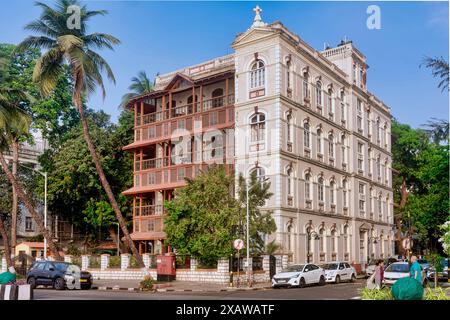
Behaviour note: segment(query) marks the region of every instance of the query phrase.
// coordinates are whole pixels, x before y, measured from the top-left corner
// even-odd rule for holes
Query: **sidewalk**
[[[229,287],[223,284],[205,283],[185,281],[171,281],[173,282],[157,283],[156,286],[156,292],[209,292],[232,291],[258,290],[271,289],[271,283],[260,283],[254,284],[252,288],[247,288],[244,284],[239,288],[233,287]],[[135,291],[139,291],[139,280],[95,280],[91,289],[104,290],[114,290]]]

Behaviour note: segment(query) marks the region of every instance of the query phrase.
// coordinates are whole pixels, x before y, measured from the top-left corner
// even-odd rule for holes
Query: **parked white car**
[[[272,279],[272,287],[276,288],[283,287],[303,287],[307,285],[316,283],[320,285],[325,285],[325,273],[323,269],[318,266],[314,264],[302,264],[300,265],[292,265],[283,270],[279,273],[275,274]]]
[[[356,281],[356,269],[345,262],[331,262],[333,263],[328,263],[321,266],[325,271],[326,282],[330,282],[339,283],[342,281],[349,281],[353,282]]]
[[[410,269],[409,264],[408,262],[397,262],[390,265],[385,269],[384,274],[384,284],[387,285],[393,285],[398,279],[406,277],[409,277],[410,273]]]

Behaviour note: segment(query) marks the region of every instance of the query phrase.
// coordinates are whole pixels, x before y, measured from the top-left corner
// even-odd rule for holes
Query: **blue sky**
[[[419,67],[424,55],[433,56],[443,56],[448,60],[449,39],[448,2],[253,2],[162,2],[140,1],[87,1],[89,8],[109,10],[108,16],[94,18],[91,22],[89,31],[111,33],[123,42],[114,52],[104,51],[103,55],[109,62],[116,76],[117,85],[107,84],[107,96],[104,101],[98,93],[92,96],[88,104],[95,109],[101,109],[110,114],[115,122],[120,111],[117,107],[130,82],[130,78],[140,70],[145,70],[152,78],[157,72],[164,73],[232,52],[230,45],[237,33],[245,31],[251,24],[254,15],[252,9],[258,3],[263,10],[262,15],[264,22],[279,20],[315,48],[321,50],[325,42],[334,46],[345,36],[354,42],[357,48],[366,55],[369,67],[367,79],[369,90],[391,107],[393,115],[401,121],[416,127],[424,123],[431,117],[448,119],[448,92],[441,93],[437,86],[438,81],[433,79],[429,70]],[[33,1],[19,0],[2,3],[0,15],[0,42],[17,43],[30,33],[23,29],[24,25],[39,16],[40,10],[33,6]],[[369,30],[366,26],[367,6],[375,3],[381,7],[381,30]],[[41,0],[49,4],[53,2]]]

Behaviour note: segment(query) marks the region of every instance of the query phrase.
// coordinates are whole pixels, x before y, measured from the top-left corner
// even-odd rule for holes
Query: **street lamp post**
[[[116,225],[117,223],[117,256],[121,255],[120,254],[120,225],[117,221]]]
[[[29,167],[19,163],[19,165],[25,168],[29,169],[38,173],[44,177],[44,228],[46,231],[47,227],[47,219],[48,207],[47,203],[48,185],[48,176],[47,172],[42,172],[34,168]],[[47,240],[45,236],[44,237],[44,259],[46,259],[47,255]]]
[[[246,181],[246,239],[247,237],[246,241],[247,251],[246,249],[247,255],[247,266],[246,270],[247,276],[247,284],[250,288],[251,284],[250,277],[250,265],[249,260],[250,262],[250,251],[249,230],[249,201],[249,190],[253,188],[256,184],[250,188],[249,183],[251,181]],[[261,183],[261,184],[270,179],[266,178],[259,182]]]
[[[307,263],[310,263],[310,243],[313,236],[314,236],[314,240],[318,240],[320,239],[316,231],[311,231],[311,227],[308,227],[307,230]]]

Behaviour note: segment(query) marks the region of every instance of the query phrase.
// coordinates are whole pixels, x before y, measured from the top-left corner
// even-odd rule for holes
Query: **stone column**
[[[6,257],[2,256],[1,261],[1,271],[2,273],[7,271],[7,264]]]
[[[121,270],[123,271],[129,268],[130,260],[130,254],[121,254]]]
[[[220,279],[220,282],[225,283],[229,283],[229,259],[227,258],[220,258],[218,261],[217,267],[217,271],[219,275]]]
[[[198,264],[197,259],[195,258],[191,258],[190,263],[190,270],[192,271],[196,271]]]
[[[109,263],[110,255],[108,254],[102,254],[101,257],[100,264],[100,268],[101,270],[105,270],[109,267]]]
[[[142,256],[145,267],[146,268],[150,268],[151,263],[150,254],[148,253],[144,253]]]
[[[282,255],[282,268],[286,268],[288,264],[288,255]]]
[[[70,255],[65,255],[64,257],[64,261],[68,263],[72,263],[72,256]]]
[[[276,261],[276,273],[277,273],[281,272],[282,268],[282,255],[275,255]]]
[[[83,270],[87,270],[89,268],[90,260],[90,255],[82,255],[81,257],[82,265],[81,269]]]

